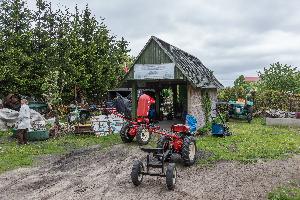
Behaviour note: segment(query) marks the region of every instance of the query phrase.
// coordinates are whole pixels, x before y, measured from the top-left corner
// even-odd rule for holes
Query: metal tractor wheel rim
[[[143,178],[143,173],[142,175],[139,171],[138,177],[138,181],[141,182]]]
[[[194,142],[192,142],[189,146],[189,159],[192,160],[194,159],[196,153],[195,146]]]
[[[143,129],[142,131],[141,138],[143,141],[147,141],[149,139],[150,135],[149,131],[147,129]]]
[[[174,170],[174,171],[172,179],[173,185],[175,185],[177,176],[177,171],[175,167]]]

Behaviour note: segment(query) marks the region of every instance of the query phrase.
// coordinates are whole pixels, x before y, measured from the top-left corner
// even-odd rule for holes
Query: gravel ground
[[[197,166],[187,167],[183,167],[179,162],[178,167],[178,176],[175,191],[167,191],[164,178],[152,177],[144,177],[143,183],[137,188],[131,183],[130,174],[133,160],[145,156],[138,148],[139,147],[122,145],[117,145],[106,151],[99,151],[99,146],[95,146],[90,148],[72,152],[64,156],[53,156],[43,157],[36,167],[13,170],[0,175],[0,199],[4,200],[19,199],[55,199],[59,200],[76,199],[191,199],[266,199],[267,193],[277,186],[286,184],[292,180],[300,181],[300,154],[285,160],[276,160],[265,162],[260,162],[253,164],[242,164],[235,162],[220,162],[211,167],[201,167]]]

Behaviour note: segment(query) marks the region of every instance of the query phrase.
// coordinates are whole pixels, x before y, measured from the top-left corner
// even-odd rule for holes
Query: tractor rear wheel
[[[185,137],[183,143],[182,151],[181,152],[181,156],[185,165],[188,166],[190,166],[194,164],[196,160],[196,155],[197,149],[196,142],[194,137]]]
[[[137,160],[136,160],[133,165],[132,169],[131,176],[132,181],[135,186],[139,186],[142,182],[143,178],[143,174],[141,174],[144,169],[143,163],[141,161]]]
[[[124,123],[120,131],[120,135],[122,140],[124,143],[128,143],[132,142],[132,141],[134,137],[133,137],[128,133],[130,129],[130,127],[129,123]]]
[[[167,167],[166,174],[166,183],[167,187],[169,190],[173,190],[175,187],[176,180],[177,176],[177,172],[176,168],[175,163],[169,163]]]
[[[246,116],[248,123],[252,123],[251,122],[253,118],[253,111],[252,107],[249,107],[248,109],[247,118]]]
[[[151,134],[149,130],[145,127],[141,126],[138,129],[136,139],[138,143],[138,144],[143,145],[144,145],[148,144],[151,138]]]

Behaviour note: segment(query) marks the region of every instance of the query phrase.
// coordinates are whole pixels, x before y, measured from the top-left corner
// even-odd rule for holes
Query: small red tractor
[[[128,143],[132,142],[135,137],[138,143],[138,144],[143,145],[148,144],[149,140],[150,142],[152,132],[159,130],[159,126],[156,126],[152,123],[151,123],[149,118],[148,117],[149,112],[151,104],[155,104],[155,100],[151,97],[148,95],[144,94],[139,97],[137,111],[137,117],[136,121],[126,118],[119,114],[115,113],[113,113],[121,117],[126,121],[123,125],[120,131],[120,135],[122,140],[124,143]]]
[[[157,144],[157,148],[161,148],[164,149],[165,154],[164,159],[165,157],[166,161],[170,160],[173,153],[176,153],[180,155],[183,161],[184,165],[189,166],[193,165],[195,163],[196,159],[197,146],[196,145],[196,140],[193,134],[190,130],[190,126],[182,124],[171,125],[171,133],[161,131],[159,132],[155,132],[162,135],[160,139],[158,140]]]

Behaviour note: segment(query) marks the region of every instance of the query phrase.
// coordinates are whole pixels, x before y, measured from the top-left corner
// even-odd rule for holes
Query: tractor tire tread
[[[166,184],[168,189],[170,190],[174,190],[176,181],[176,176],[175,179],[175,184],[173,181],[174,171],[176,171],[176,173],[177,173],[175,163],[169,163],[167,167],[166,174]],[[175,175],[177,176],[177,174]]]
[[[131,177],[132,181],[135,186],[139,186],[142,182],[143,178],[143,176],[141,180],[139,180],[139,174],[141,171],[142,169],[143,171],[143,163],[141,161],[137,160],[136,160],[133,165],[131,173]]]
[[[196,159],[197,146],[196,145],[195,138],[193,137],[185,137],[183,143],[181,154],[182,160],[183,158],[184,165],[189,166],[193,165],[195,163]],[[192,144],[192,141],[195,145],[195,156],[193,160],[190,160],[189,155],[189,150],[190,152],[189,146],[191,142]]]
[[[129,143],[133,141],[133,137],[129,136],[127,132],[128,132],[129,126],[129,124],[127,123],[123,125],[120,131],[120,136],[123,142],[125,143]]]

